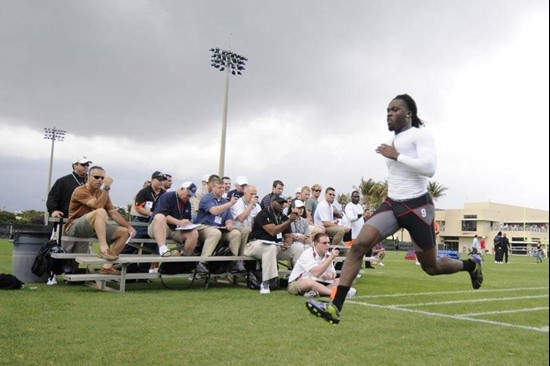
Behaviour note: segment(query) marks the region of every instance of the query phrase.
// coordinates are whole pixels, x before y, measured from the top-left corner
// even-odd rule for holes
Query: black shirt
[[[86,183],[86,177],[80,177],[74,172],[56,180],[56,181],[50,190],[47,200],[47,208],[50,215],[57,210],[63,212],[63,217],[66,218],[68,217],[71,195],[76,188]]]
[[[272,236],[267,232],[263,228],[264,225],[271,224],[278,225],[283,222],[289,220],[288,216],[282,215],[278,219],[272,211],[271,207],[262,210],[255,218],[251,233],[249,235],[249,241],[258,240],[265,240],[279,242],[283,239],[277,239],[277,236]],[[290,225],[283,231],[283,234],[287,233],[291,234],[292,233]]]

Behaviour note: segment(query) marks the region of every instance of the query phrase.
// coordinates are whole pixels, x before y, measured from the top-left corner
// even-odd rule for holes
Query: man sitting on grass
[[[288,293],[295,295],[299,295],[303,294],[306,297],[329,296],[333,288],[338,285],[338,280],[336,277],[336,271],[333,264],[334,259],[340,254],[338,247],[329,252],[330,240],[326,233],[317,233],[314,238],[314,247],[306,249],[300,256],[293,269],[289,278]],[[348,291],[348,297],[355,296],[355,289]]]

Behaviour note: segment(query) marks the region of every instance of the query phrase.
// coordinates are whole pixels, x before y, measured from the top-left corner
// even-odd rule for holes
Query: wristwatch
[[[112,188],[110,186],[103,184],[101,187],[102,190],[108,191]]]

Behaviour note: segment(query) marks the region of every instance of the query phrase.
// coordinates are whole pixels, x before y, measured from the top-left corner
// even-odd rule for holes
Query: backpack
[[[262,281],[262,269],[257,270],[249,270],[247,274],[247,288],[252,289],[260,289]],[[281,288],[281,280],[277,277],[270,279],[269,284],[270,290],[276,290]]]
[[[209,270],[210,274],[222,274],[228,272],[230,266],[232,262],[230,261],[221,261],[217,262],[213,261],[209,261],[207,265]],[[212,256],[231,256],[233,255],[229,247],[219,244],[218,245],[212,254]]]
[[[0,289],[13,290],[17,289],[21,289],[24,287],[24,283],[21,281],[16,277],[10,274],[6,274],[2,273],[1,275],[0,273]]]
[[[55,259],[51,258],[51,253],[66,253],[66,251],[58,244],[56,240],[48,240],[42,247],[36,256],[31,269],[32,273],[39,277],[40,277],[46,273],[60,274],[72,272],[72,264],[71,260],[65,259]]]

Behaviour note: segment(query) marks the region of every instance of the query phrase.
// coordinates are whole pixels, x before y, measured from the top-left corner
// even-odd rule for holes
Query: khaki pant
[[[230,231],[224,230],[222,231],[213,226],[201,225],[197,228],[199,233],[199,240],[203,242],[203,246],[201,256],[211,256],[214,251],[220,240],[225,240],[229,241],[229,247],[233,255],[238,256],[241,243],[241,232],[235,229]]]
[[[343,243],[343,238],[346,232],[346,227],[340,226],[330,226],[332,227],[327,227],[325,228],[325,232],[332,240],[332,244],[335,245],[342,245]]]
[[[286,251],[280,250],[280,247],[276,245],[265,244],[260,240],[248,242],[244,250],[244,255],[252,257],[261,260],[262,270],[262,280],[267,281],[273,278],[278,277],[277,260],[290,260],[292,265],[296,262],[303,251],[303,245],[299,245],[295,243],[289,246]]]

